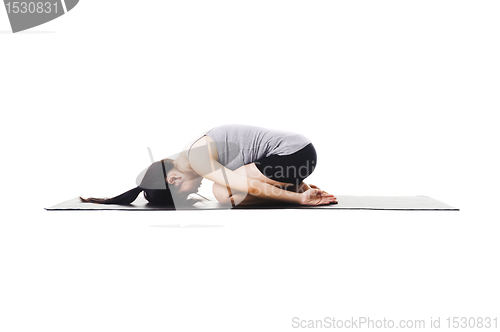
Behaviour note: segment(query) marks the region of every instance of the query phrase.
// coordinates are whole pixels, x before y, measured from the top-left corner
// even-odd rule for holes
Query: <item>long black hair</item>
[[[147,170],[139,175],[137,181],[140,185],[119,195],[111,198],[98,198],[90,197],[85,199],[80,197],[81,202],[88,203],[126,205],[131,204],[138,196],[142,191],[145,198],[148,200],[149,204],[158,205],[168,205],[173,206],[174,204],[173,194],[170,190],[166,178],[168,172],[175,167],[173,159],[163,159],[163,160],[155,162],[149,166]],[[197,199],[187,199],[183,204],[191,205],[197,202]]]

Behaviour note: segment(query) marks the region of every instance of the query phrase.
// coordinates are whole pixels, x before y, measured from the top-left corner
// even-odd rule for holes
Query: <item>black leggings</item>
[[[268,178],[280,182],[289,183],[297,186],[306,178],[311,174],[316,166],[317,160],[316,151],[312,143],[310,143],[300,150],[290,155],[270,155],[269,157],[265,157],[255,162],[255,164],[261,173]]]

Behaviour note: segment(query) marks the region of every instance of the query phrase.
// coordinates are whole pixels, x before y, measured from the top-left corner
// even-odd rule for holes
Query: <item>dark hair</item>
[[[86,199],[80,197],[81,202],[88,203],[126,205],[131,204],[142,191],[144,196],[148,200],[149,204],[158,205],[174,205],[173,193],[170,190],[166,178],[169,171],[174,168],[174,161],[171,159],[163,159],[163,160],[155,162],[148,167],[148,169],[140,174],[137,180],[138,186],[119,195],[111,198],[98,198],[90,197]],[[197,202],[197,199],[188,199],[183,203],[191,205]]]

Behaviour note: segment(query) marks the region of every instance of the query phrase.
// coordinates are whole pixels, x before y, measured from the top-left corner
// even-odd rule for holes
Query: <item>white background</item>
[[[13,35],[5,11],[0,8],[0,98],[1,120],[0,331],[293,331],[292,318],[307,319],[366,317],[373,319],[426,319],[440,317],[444,328],[446,316],[499,316],[499,300],[498,123],[500,76],[500,4],[495,1],[165,1],[82,1],[69,13],[50,23]],[[179,151],[187,141],[203,131],[223,123],[244,123],[300,132],[312,140],[318,152],[318,167],[308,181],[338,195],[427,195],[459,208],[461,212],[331,211],[326,210],[129,212],[117,211],[50,212],[43,209],[76,196],[114,196],[134,187],[137,174],[149,165],[148,146],[157,160]]]

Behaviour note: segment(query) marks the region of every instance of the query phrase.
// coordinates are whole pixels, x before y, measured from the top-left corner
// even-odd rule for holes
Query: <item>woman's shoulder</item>
[[[195,141],[190,147],[187,152],[188,159],[189,161],[189,156],[193,154],[193,153],[206,155],[210,157],[212,159],[217,160],[218,158],[218,153],[214,143],[215,143],[213,139],[210,137],[206,135],[204,135]]]

